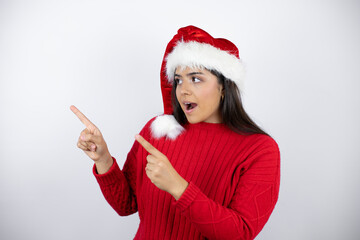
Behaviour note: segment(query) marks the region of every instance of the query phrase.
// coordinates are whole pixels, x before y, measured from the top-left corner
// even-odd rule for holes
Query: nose
[[[184,80],[182,84],[180,84],[182,85],[177,87],[180,87],[180,93],[183,95],[190,95],[191,93],[191,84],[187,82],[189,81],[185,80]]]

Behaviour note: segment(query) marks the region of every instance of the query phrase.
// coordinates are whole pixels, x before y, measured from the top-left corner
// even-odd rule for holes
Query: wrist
[[[102,158],[100,158],[96,161],[95,162],[95,163],[100,164],[108,164],[113,162],[113,161],[112,157],[110,153],[105,154]]]
[[[185,191],[189,184],[186,180],[182,178],[180,182],[177,187],[176,187],[171,195],[176,199],[174,200],[178,200],[182,195]]]
[[[113,160],[111,155],[109,154],[108,156],[103,158],[104,159],[99,159],[99,160],[95,162],[96,167],[98,174],[103,174],[107,172],[111,167],[113,164]]]

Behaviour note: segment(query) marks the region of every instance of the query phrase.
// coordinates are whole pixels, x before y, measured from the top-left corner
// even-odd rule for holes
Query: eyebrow
[[[186,76],[190,76],[199,74],[202,75],[204,74],[201,72],[192,72],[187,74],[186,75]],[[176,77],[183,77],[181,75],[177,74],[173,75]]]

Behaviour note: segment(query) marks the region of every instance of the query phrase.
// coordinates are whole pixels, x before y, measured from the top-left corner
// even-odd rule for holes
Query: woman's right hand
[[[97,168],[98,174],[106,173],[111,166],[113,162],[112,157],[108,150],[107,145],[99,129],[82,113],[73,105],[70,108],[71,110],[80,120],[86,127],[81,133],[78,140],[77,146],[81,149],[95,162]]]

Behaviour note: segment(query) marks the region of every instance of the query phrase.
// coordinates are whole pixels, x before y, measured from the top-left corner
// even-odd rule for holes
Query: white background
[[[68,108],[73,104],[85,113],[101,130],[112,154],[122,166],[136,134],[151,117],[163,113],[159,75],[161,62],[166,45],[179,28],[191,24],[204,29],[215,37],[227,38],[236,44],[247,67],[247,77],[244,98],[245,108],[257,123],[268,131],[279,144],[281,151],[281,183],[279,200],[269,221],[257,239],[355,239],[359,236],[360,208],[360,126],[360,1],[208,1],[84,1],[35,1],[1,0],[0,6],[0,239],[88,239],[133,239],[139,222],[137,214],[127,217],[119,217],[105,201],[92,174],[92,162],[76,145],[77,139],[84,126]]]

